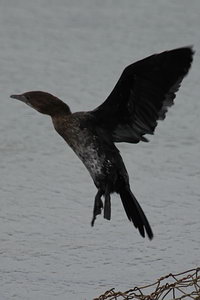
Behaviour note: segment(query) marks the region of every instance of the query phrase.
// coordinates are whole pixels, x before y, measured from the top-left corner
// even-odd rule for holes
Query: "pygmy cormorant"
[[[146,232],[149,238],[153,239],[153,233],[148,221],[141,207],[130,189],[128,174],[119,151],[114,144],[120,142],[137,143],[141,141],[147,142],[146,134],[153,134],[158,120],[163,120],[169,107],[173,105],[173,101],[183,79],[189,71],[194,53],[191,47],[182,47],[184,48],[175,49],[150,56],[126,67],[113,90],[106,100],[98,107],[92,111],[71,113],[70,108],[66,104],[56,97],[46,92],[36,91],[26,92],[19,95],[11,95],[11,97],[22,101],[29,105],[41,113],[51,116],[55,129],[64,139],[82,161],[88,170],[98,190],[94,202],[93,218],[91,224],[93,226],[97,215],[104,209],[104,216],[107,220],[111,220],[111,203],[110,194],[115,192],[120,195],[124,208],[128,218],[135,226],[144,238]],[[101,198],[103,195],[105,199],[104,205]]]

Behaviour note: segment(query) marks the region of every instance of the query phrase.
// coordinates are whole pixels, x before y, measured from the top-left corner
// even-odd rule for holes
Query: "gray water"
[[[149,283],[170,272],[180,272],[200,265],[200,122],[199,77],[200,63],[200,2],[196,0],[159,1],[155,0],[126,1],[114,0],[103,1],[91,0],[59,0],[55,1],[41,0],[0,0],[0,126],[1,130],[0,143],[0,300],[12,299],[29,300],[58,299],[89,300],[114,287],[118,290],[126,290],[138,285]],[[132,189],[147,215],[154,231],[155,237],[152,241],[140,237],[137,231],[127,220],[118,196],[112,196],[112,221],[108,222],[99,216],[94,228],[90,227],[95,189],[87,170],[54,130],[49,118],[36,112],[29,107],[10,98],[10,94],[33,90],[41,90],[50,92],[67,102],[73,111],[93,109],[106,99],[126,65],[151,54],[184,45],[194,45],[196,52],[192,70],[184,81],[176,99],[176,105],[171,108],[165,121],[160,122],[155,135],[148,144],[142,143],[137,145],[121,144],[119,147],[129,172]]]

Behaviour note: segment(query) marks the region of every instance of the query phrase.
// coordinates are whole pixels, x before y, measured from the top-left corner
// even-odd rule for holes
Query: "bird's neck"
[[[68,127],[68,124],[69,126],[71,122],[70,118],[71,120],[70,115],[71,117],[71,112],[69,113],[55,114],[52,116],[51,116],[53,124],[55,129],[58,133],[59,134],[62,136],[63,136],[65,132]]]
[[[53,108],[52,106],[50,113],[49,111],[49,115],[53,118],[62,118],[66,116],[71,115],[71,112],[69,106],[65,103],[61,101],[57,103],[56,104]]]

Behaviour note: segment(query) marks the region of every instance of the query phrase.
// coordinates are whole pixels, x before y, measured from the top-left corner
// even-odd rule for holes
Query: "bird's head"
[[[59,114],[69,114],[71,113],[69,108],[67,104],[62,101],[58,98],[48,93],[40,91],[29,91],[31,92],[26,92],[22,94],[15,95],[11,95],[10,97],[21,101],[25,103],[33,108],[43,114],[46,114],[52,116],[52,117]]]

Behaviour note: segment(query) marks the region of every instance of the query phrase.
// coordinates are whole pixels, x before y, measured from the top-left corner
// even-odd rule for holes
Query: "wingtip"
[[[194,45],[189,45],[185,47],[189,49],[190,49],[190,50],[193,56],[195,54]]]
[[[189,45],[184,48],[188,49],[190,52],[190,54],[193,61],[193,57],[195,53],[194,46],[193,45]]]

